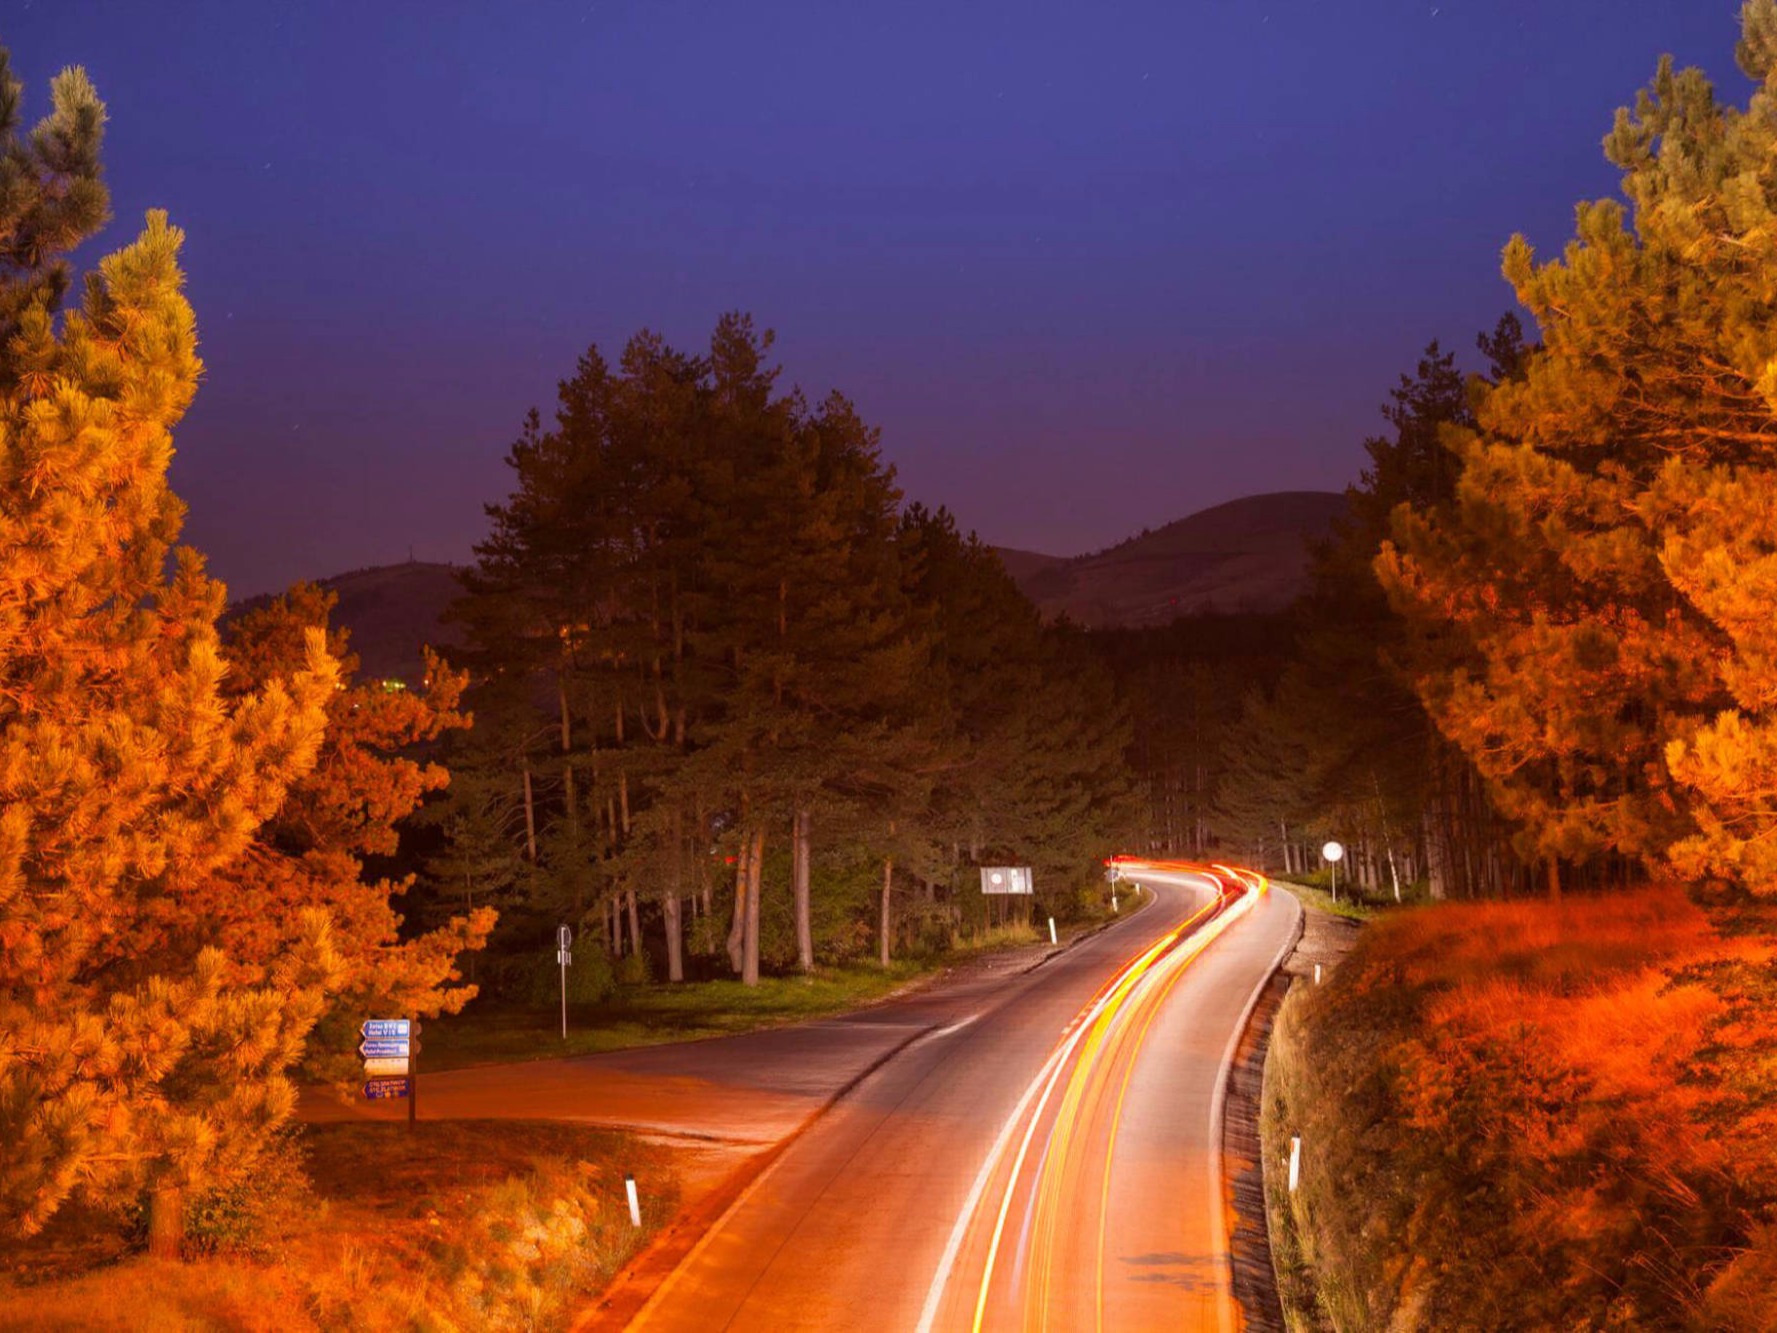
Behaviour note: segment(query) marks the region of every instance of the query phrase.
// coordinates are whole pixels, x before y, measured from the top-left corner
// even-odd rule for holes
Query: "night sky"
[[[776,332],[786,378],[817,394],[839,387],[878,425],[908,495],[950,508],[992,542],[1072,555],[1243,493],[1342,486],[1356,477],[1380,399],[1431,336],[1462,347],[1510,305],[1497,254],[1513,229],[1550,251],[1568,238],[1574,201],[1615,190],[1598,141],[1665,51],[1705,67],[1739,101],[1734,0],[1174,1],[1148,4],[786,3],[115,3],[11,0],[0,20],[34,122],[57,68],[84,63],[110,108],[106,162],[117,221],[78,257],[86,263],[135,234],[145,208],[166,207],[181,227],[209,375],[178,438],[173,483],[192,508],[187,533],[237,595],[406,556],[462,561],[509,474],[500,461],[528,406],[544,406],[589,341],[614,354],[639,326],[696,347],[722,310],[745,309]]]

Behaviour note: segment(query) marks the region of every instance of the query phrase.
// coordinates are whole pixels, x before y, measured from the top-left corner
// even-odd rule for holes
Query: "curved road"
[[[1219,1090],[1250,1001],[1294,939],[1300,909],[1292,897],[1175,866],[1125,862],[1124,874],[1155,891],[1156,902],[1020,978],[932,999],[949,1010],[923,1016],[942,1023],[890,1060],[823,1116],[742,1194],[644,1305],[629,1326],[645,1330],[1234,1328],[1219,1161]]]

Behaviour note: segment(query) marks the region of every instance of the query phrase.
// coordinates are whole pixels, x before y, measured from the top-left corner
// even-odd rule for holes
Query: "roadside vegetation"
[[[728,1035],[833,1015],[876,1001],[928,973],[918,960],[901,959],[886,969],[873,964],[820,969],[813,973],[764,977],[751,988],[734,979],[714,979],[694,985],[655,983],[617,987],[605,1000],[570,1005],[567,1039],[561,1037],[559,1009],[544,1005],[519,1006],[479,1003],[426,1027],[424,1066],[433,1071],[483,1064],[542,1059]]]
[[[1769,1147],[1768,1016],[1748,1002],[1745,979],[1769,971],[1769,908],[1702,908],[1673,888],[1608,897],[1448,906],[1397,913],[1372,923],[1325,986],[1294,988],[1279,1014],[1268,1059],[1263,1127],[1279,1284],[1296,1329],[1766,1328],[1777,1303],[1777,1177]],[[1291,1135],[1303,1139],[1301,1189],[1290,1198],[1285,1180]]]
[[[1336,899],[1333,894],[1328,877],[1323,874],[1298,876],[1289,878],[1277,877],[1273,881],[1297,896],[1304,906],[1329,914],[1357,921],[1367,920],[1396,906],[1391,899],[1377,897],[1374,893],[1352,888],[1341,881]],[[1416,892],[1412,901],[1422,900],[1422,894]]]
[[[947,949],[895,959],[887,969],[873,963],[818,968],[812,972],[762,977],[756,986],[718,977],[695,985],[648,983],[616,986],[599,1000],[570,1002],[567,1039],[561,1037],[559,1008],[546,1003],[521,1006],[480,1002],[426,1027],[424,1065],[434,1072],[480,1064],[519,1062],[731,1035],[836,1015],[867,1005],[935,977],[947,968],[986,954],[1031,947],[1047,939],[1029,920],[1021,920],[954,935]],[[1140,904],[1139,893],[1125,897],[1125,912]],[[1087,927],[1075,922],[1068,933]]]
[[[533,1330],[563,1327],[672,1212],[677,1195],[663,1151],[620,1134],[538,1122],[421,1122],[417,1125],[351,1124],[305,1127],[281,1142],[275,1169],[260,1180],[207,1195],[193,1204],[183,1263],[132,1254],[131,1218],[64,1215],[31,1242],[0,1252],[0,1329],[112,1330],[405,1328]],[[627,1171],[638,1181],[644,1226],[632,1227],[623,1183]]]

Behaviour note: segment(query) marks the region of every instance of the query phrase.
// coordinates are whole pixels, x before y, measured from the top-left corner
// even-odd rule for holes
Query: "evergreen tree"
[[[315,769],[292,785],[280,810],[259,829],[251,848],[215,875],[204,898],[181,904],[181,916],[166,923],[167,938],[201,937],[221,946],[237,973],[257,979],[274,963],[283,945],[281,923],[311,908],[328,912],[341,964],[339,989],[309,1051],[308,1068],[345,1084],[360,1075],[356,1044],[363,1019],[391,1015],[426,1018],[459,1011],[475,990],[458,984],[460,955],[481,948],[494,921],[492,907],[471,908],[425,932],[405,931],[394,901],[412,888],[413,876],[390,879],[367,872],[369,862],[386,863],[399,849],[401,823],[451,780],[443,766],[414,756],[446,731],[467,728],[470,720],[456,709],[465,680],[428,652],[421,688],[394,690],[354,679],[358,663],[344,630],[328,630],[335,594],[300,583],[287,593],[233,620],[225,642],[233,670],[224,694],[246,696],[297,670],[306,635],[324,633],[342,685],[328,701],[326,733]]]
[[[146,1195],[154,1247],[176,1247],[187,1193],[240,1176],[295,1102],[287,1076],[340,968],[327,923],[319,912],[286,921],[278,959],[254,981],[235,976],[220,950],[168,951],[153,923],[201,896],[212,875],[239,856],[316,760],[336,673],[319,634],[306,638],[301,669],[253,694],[229,700],[216,625],[224,594],[189,550],[167,565],[183,512],[166,481],[172,430],[191,400],[201,369],[177,257],[183,236],[154,212],[138,240],[102,261],[78,308],[57,317],[53,302],[67,284],[63,255],[99,223],[106,204],[96,165],[102,109],[78,70],[57,78],[53,114],[26,138],[17,129],[18,88],[1,76],[0,317],[12,325],[0,357],[0,1202],[9,1230],[34,1232],[72,1195],[119,1209]]]
[[[1623,172],[1628,207],[1609,199],[1580,207],[1577,236],[1560,259],[1540,264],[1521,236],[1505,249],[1504,273],[1542,330],[1543,345],[1480,401],[1475,429],[1451,436],[1464,462],[1455,505],[1445,518],[1404,510],[1379,567],[1394,602],[1433,636],[1437,658],[1417,682],[1437,722],[1478,765],[1505,813],[1523,824],[1525,852],[1547,861],[1553,889],[1559,864],[1608,852],[1656,860],[1676,846],[1679,864],[1769,886],[1772,865],[1762,848],[1776,830],[1764,754],[1770,672],[1761,620],[1762,562],[1772,543],[1767,505],[1777,358],[1772,211],[1761,182],[1776,142],[1777,5],[1753,0],[1744,7],[1740,63],[1758,87],[1746,113],[1719,104],[1703,74],[1664,62],[1633,110],[1620,111],[1605,153]]]

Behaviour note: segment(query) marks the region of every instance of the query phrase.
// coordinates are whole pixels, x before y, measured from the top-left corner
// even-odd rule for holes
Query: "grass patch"
[[[569,1006],[568,1039],[561,1038],[559,1009],[472,1004],[461,1014],[426,1022],[421,1070],[437,1071],[490,1063],[517,1062],[722,1036],[830,1016],[876,1001],[933,969],[930,961],[898,961],[886,969],[871,965],[819,969],[813,974],[763,978],[755,988],[727,979],[675,984],[661,983],[625,987],[598,1005]]]
[[[1390,909],[1354,899],[1349,892],[1342,890],[1336,902],[1326,889],[1292,879],[1273,878],[1274,883],[1284,887],[1297,896],[1304,906],[1329,914],[1360,921],[1368,920]]]
[[[1758,1080],[1777,1056],[1777,1040],[1767,1016],[1748,1017],[1711,978],[1770,968],[1769,932],[1731,932],[1674,889],[1596,898],[1445,906],[1383,914],[1323,987],[1292,990],[1273,1028],[1261,1125],[1268,1162],[1286,1164],[1291,1134],[1303,1138],[1302,1188],[1288,1196],[1280,1169],[1267,1189],[1279,1283],[1291,1328],[1767,1328],[1777,1296],[1777,1156],[1770,1147],[1774,1104]]]
[[[617,1133],[539,1122],[422,1121],[412,1133],[403,1124],[308,1125],[297,1140],[307,1159],[309,1182],[267,1181],[271,1205],[254,1246],[177,1263],[130,1257],[75,1275],[36,1269],[27,1246],[10,1258],[25,1264],[12,1279],[0,1278],[0,1329],[109,1330],[408,1328],[543,1329],[561,1327],[674,1210],[677,1195],[664,1152]],[[642,1199],[644,1228],[631,1227],[622,1183],[625,1170],[635,1173]]]

